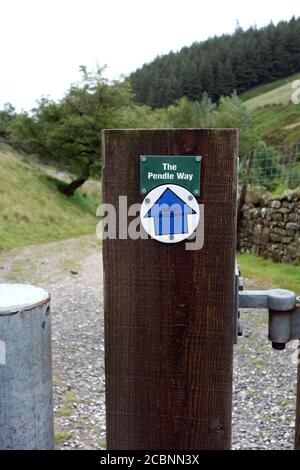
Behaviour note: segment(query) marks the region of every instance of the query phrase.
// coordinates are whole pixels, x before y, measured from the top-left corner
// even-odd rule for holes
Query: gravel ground
[[[52,296],[53,352],[56,449],[105,449],[104,359],[101,248],[93,235],[75,239],[11,251],[8,256],[0,256],[0,281],[28,282],[46,288]],[[246,310],[241,313],[244,326],[244,334],[235,348],[234,377],[233,449],[293,449],[295,406],[296,367],[297,342],[291,343],[285,352],[273,351],[267,339],[267,311]],[[245,280],[246,287],[254,287],[249,281]]]
[[[273,350],[267,338],[268,332],[268,313],[264,310],[242,310],[241,319],[244,325],[244,336],[239,339],[239,344],[235,346],[234,365],[234,389],[233,436],[233,449],[242,449],[287,450],[294,448],[294,440],[296,393],[298,341],[291,342],[284,351],[277,351]],[[246,281],[247,288],[251,288],[251,283]]]
[[[105,448],[104,362],[103,310],[102,305],[102,272],[101,249],[94,236],[88,236],[24,249],[11,252],[9,258],[0,258],[0,266],[1,282],[8,280],[30,283],[43,287],[51,293],[54,382],[55,428],[56,449],[97,449]]]

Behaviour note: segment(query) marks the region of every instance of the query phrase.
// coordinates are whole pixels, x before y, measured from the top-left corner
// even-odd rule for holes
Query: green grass
[[[289,144],[300,141],[300,105],[286,104],[288,105],[275,105],[271,107],[261,108],[255,109],[253,112],[253,122],[261,137],[270,145],[276,145],[284,143]]]
[[[273,287],[288,289],[293,291],[298,295],[300,295],[300,266],[276,263],[271,260],[267,260],[248,254],[237,254],[237,260],[241,268],[242,277],[253,280],[263,287],[268,288],[275,288]]]
[[[71,416],[72,414],[72,408],[68,406],[63,406],[59,408],[56,411],[57,414],[63,416]]]
[[[244,93],[241,97],[245,104],[253,113],[253,120],[254,126],[258,131],[260,136],[266,143],[270,145],[289,144],[300,141],[300,105],[291,103],[292,95],[295,91],[291,86],[292,82],[300,79],[300,72],[289,77],[256,87]]]
[[[294,89],[292,87],[290,83],[274,89],[268,92],[246,101],[245,104],[247,108],[251,110],[273,105],[284,104],[284,105],[290,103],[292,98],[292,94],[294,93]]]
[[[76,401],[77,400],[76,396],[73,391],[65,391],[65,394],[64,401],[63,405],[56,410],[56,413],[63,416],[71,416],[73,411],[72,410],[72,403]]]
[[[291,76],[281,79],[262,85],[258,86],[247,91],[242,94],[241,97],[242,101],[246,101],[258,97],[271,91],[277,88],[282,87],[288,85],[295,80],[300,79],[300,73],[298,73]]]
[[[68,198],[59,192],[57,188],[63,183],[48,175],[33,164],[25,162],[17,154],[1,147],[0,156],[0,251],[26,245],[64,239],[91,233],[95,230],[97,221],[95,215],[98,199],[95,194],[80,189],[72,198]]]
[[[106,439],[101,439],[99,443],[99,447],[102,449],[106,449],[107,445],[107,443]]]
[[[57,443],[61,444],[67,441],[70,437],[70,433],[68,431],[64,430],[56,430],[54,434],[54,438]]]
[[[253,365],[261,367],[265,365],[265,363],[264,359],[260,358],[253,360],[252,363]]]

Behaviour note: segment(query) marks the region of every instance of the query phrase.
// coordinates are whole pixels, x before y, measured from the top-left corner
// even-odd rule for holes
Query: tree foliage
[[[10,141],[36,154],[47,162],[52,162],[73,174],[75,178],[69,186],[63,189],[66,195],[71,195],[91,176],[101,175],[101,129],[106,128],[181,128],[218,127],[235,127],[240,129],[241,141],[241,158],[246,153],[247,149],[254,145],[257,138],[252,126],[251,114],[234,93],[231,97],[221,97],[218,106],[212,102],[207,93],[203,93],[200,100],[192,100],[184,97],[167,107],[154,109],[146,105],[137,105],[134,101],[129,81],[110,83],[103,77],[103,72],[100,68],[93,74],[82,67],[83,78],[81,82],[72,86],[63,98],[56,102],[45,98],[41,99],[31,113],[22,113],[13,117],[8,125]]]
[[[10,131],[14,141],[25,143],[31,151],[46,159],[54,161],[67,170],[78,177],[78,182],[66,190],[68,196],[92,174],[100,164],[101,154],[101,130],[105,128],[114,128],[120,123],[124,108],[128,107],[132,100],[130,85],[124,81],[111,84],[103,77],[103,70],[99,68],[94,74],[87,71],[85,67],[81,67],[82,75],[82,82],[72,85],[62,100],[55,102],[46,98],[41,100],[31,114],[25,113],[20,114],[11,124]]]
[[[145,65],[130,76],[137,103],[144,104],[154,107],[168,106],[184,96],[192,100],[201,100],[202,94],[206,92],[213,102],[217,102],[221,96],[228,96],[235,90],[239,94],[255,86],[273,81],[278,78],[285,77],[300,71],[300,18],[296,19],[293,17],[289,22],[281,21],[275,27],[272,23],[268,26],[260,29],[253,27],[244,32],[238,25],[234,34],[211,38],[201,43],[195,43],[190,47],[185,47],[178,53],[173,52],[156,58],[152,63]]]
[[[0,138],[7,138],[9,134],[9,126],[12,120],[14,119],[15,115],[15,110],[13,106],[10,103],[6,103],[3,108],[3,110],[0,110]]]

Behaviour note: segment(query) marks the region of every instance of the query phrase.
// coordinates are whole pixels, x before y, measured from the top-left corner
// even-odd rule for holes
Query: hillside
[[[266,95],[267,99],[265,104],[283,103],[283,100],[290,101],[291,86],[293,81],[300,79],[300,73],[297,73],[290,76],[279,79],[266,84],[255,87],[243,93],[240,97],[242,101],[246,101],[249,105],[254,108],[262,103],[256,100],[254,98],[259,98]],[[288,93],[281,93],[282,90],[288,90]],[[280,96],[280,101],[277,100],[279,94]],[[252,102],[255,106],[251,106]],[[272,93],[275,92],[275,95]]]
[[[300,104],[293,104],[292,100],[292,95],[295,90],[292,86],[293,81],[300,79],[300,74],[296,74],[282,80],[272,82],[267,85],[255,88],[242,95],[244,103],[253,113],[254,124],[261,136],[269,145],[288,144],[300,142]]]
[[[20,246],[67,238],[95,232],[97,220],[94,215],[98,201],[95,191],[80,190],[73,198],[67,198],[57,191],[57,186],[65,183],[49,175],[35,164],[26,162],[22,156],[3,144],[0,144],[0,177],[1,181],[0,190],[0,251]]]
[[[227,34],[185,47],[178,52],[174,52],[158,57],[150,63],[146,64],[129,76],[135,94],[137,103],[149,105],[154,108],[167,106],[184,96],[190,99],[200,101],[205,91],[213,101],[217,101],[222,96],[228,96],[235,90],[240,94],[259,85],[266,84],[293,74],[300,71],[300,18],[293,18],[289,21],[281,21],[276,26],[272,23],[266,27],[259,29],[252,27],[245,31],[238,27],[232,35]]]
[[[300,73],[298,73],[286,78],[269,83],[265,85],[260,86],[246,92],[242,95],[242,99],[247,105],[248,109],[254,109],[264,107],[271,105],[283,104],[284,105],[291,103],[291,97],[295,90],[292,85],[295,80],[300,80]]]

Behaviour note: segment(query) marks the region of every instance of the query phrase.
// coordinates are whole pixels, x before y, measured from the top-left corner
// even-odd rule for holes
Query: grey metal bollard
[[[19,449],[17,450],[54,449],[53,402],[52,391],[51,321],[50,316],[50,296],[45,290],[28,285],[14,284],[0,284],[0,450]]]

